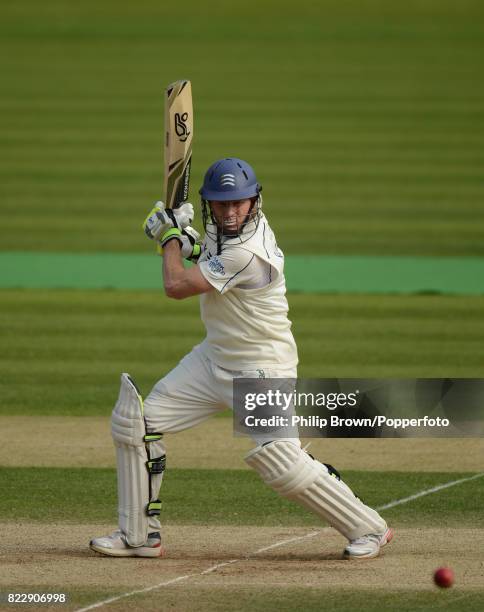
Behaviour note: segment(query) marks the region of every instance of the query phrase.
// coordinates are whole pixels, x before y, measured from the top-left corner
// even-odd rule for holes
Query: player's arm
[[[180,243],[178,240],[172,239],[163,246],[163,276],[165,292],[168,297],[176,299],[182,299],[207,292],[215,289],[205,278],[200,271],[199,266],[193,266],[189,268],[184,268]]]
[[[183,258],[196,262],[200,254],[199,233],[188,225],[193,219],[193,206],[189,203],[185,203],[175,210],[165,209],[164,202],[157,202],[143,223],[143,229],[148,238],[156,242],[158,252],[163,255],[163,277],[166,296],[176,299],[181,299],[209,291],[214,287],[204,279],[197,266],[186,269],[183,264]]]

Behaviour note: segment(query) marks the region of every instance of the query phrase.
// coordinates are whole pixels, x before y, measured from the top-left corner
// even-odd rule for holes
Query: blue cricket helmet
[[[203,200],[208,201],[221,201],[242,200],[247,198],[258,197],[262,189],[261,185],[258,182],[253,168],[246,162],[237,158],[224,158],[213,163],[208,169],[205,175],[203,184],[199,192]]]

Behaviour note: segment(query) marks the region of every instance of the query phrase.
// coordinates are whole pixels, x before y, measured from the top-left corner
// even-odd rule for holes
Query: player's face
[[[213,216],[218,226],[225,235],[238,234],[241,230],[242,225],[246,219],[252,204],[251,199],[242,199],[244,200],[226,201],[211,201],[210,204]]]

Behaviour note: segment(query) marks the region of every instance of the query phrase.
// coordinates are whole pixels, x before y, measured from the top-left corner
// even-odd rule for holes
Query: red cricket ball
[[[447,588],[451,587],[454,581],[454,574],[451,568],[447,567],[440,567],[435,571],[434,576],[434,581],[436,585],[443,588]]]

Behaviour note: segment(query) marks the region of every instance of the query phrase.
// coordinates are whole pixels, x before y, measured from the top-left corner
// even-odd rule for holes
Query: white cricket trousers
[[[251,378],[260,378],[260,370],[231,371],[218,366],[207,357],[198,344],[189,354],[184,357],[174,369],[156,383],[144,402],[144,414],[147,432],[156,432],[165,434],[178,432],[197,425],[217,413],[228,408],[233,408],[233,380],[238,377]],[[263,368],[265,378],[297,378],[297,367],[285,368],[275,366],[271,368]],[[151,457],[159,457],[166,454],[164,440],[150,443]],[[152,476],[152,492],[157,497],[162,481],[162,474]],[[149,518],[150,531],[158,531],[161,527],[157,516]],[[257,446],[273,439],[259,434],[252,437]],[[293,438],[292,441],[300,444],[299,440]]]

